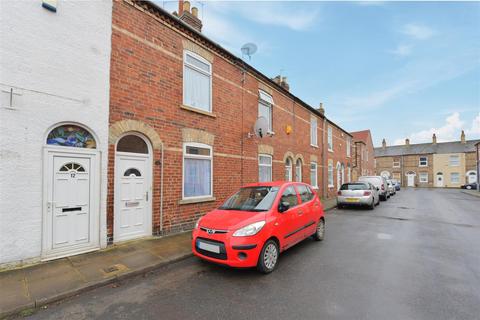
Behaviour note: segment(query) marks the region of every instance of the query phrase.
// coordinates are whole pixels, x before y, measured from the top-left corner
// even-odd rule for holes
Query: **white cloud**
[[[461,130],[465,128],[465,121],[461,120],[459,112],[454,112],[445,118],[444,124],[438,127],[433,127],[429,129],[412,133],[407,136],[410,140],[411,143],[418,143],[431,142],[433,134],[435,133],[437,138],[437,142],[456,141],[460,139]],[[474,139],[480,137],[480,111],[472,121],[469,128],[465,129],[466,139]],[[394,144],[400,145],[405,143],[404,138],[399,138],[394,141]]]
[[[412,46],[410,45],[398,45],[396,49],[390,51],[390,53],[391,53],[398,56],[409,56],[412,52]]]
[[[431,37],[435,34],[435,31],[429,27],[423,25],[411,23],[406,25],[402,28],[401,32],[407,35],[412,38],[420,40],[425,40]]]

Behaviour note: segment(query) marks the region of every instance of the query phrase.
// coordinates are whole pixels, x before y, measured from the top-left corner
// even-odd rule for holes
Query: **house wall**
[[[154,149],[153,160],[153,234],[161,234],[191,229],[198,217],[218,206],[231,194],[244,184],[258,181],[258,153],[270,153],[273,157],[273,180],[285,180],[285,158],[290,155],[293,160],[302,159],[302,174],[304,182],[310,183],[310,163],[313,159],[318,165],[319,195],[323,194],[322,155],[323,118],[302,106],[275,85],[248,72],[243,76],[241,67],[232,63],[226,56],[212,49],[194,33],[170,26],[162,17],[146,11],[137,5],[127,1],[115,1],[113,8],[111,75],[110,140],[108,206],[108,235],[113,238],[114,210],[114,146],[120,133],[139,126],[150,133],[149,140],[156,139],[159,146],[163,146],[164,159],[161,163],[161,147]],[[185,132],[194,132],[196,138],[209,140],[213,148],[213,197],[203,202],[182,201],[182,174],[183,144],[186,138]],[[183,49],[191,50],[212,62],[212,111],[210,115],[182,107],[183,69]],[[273,125],[274,137],[248,137],[258,116],[258,94],[259,88],[273,95]],[[317,117],[318,147],[310,146],[310,117]],[[163,165],[164,174],[163,207],[160,206],[161,190],[161,169]],[[335,133],[337,141],[342,135]],[[287,126],[293,129],[287,134]]]
[[[334,182],[332,186],[328,186],[327,186],[327,192],[326,194],[328,198],[335,197],[338,189],[340,188],[342,181],[337,179],[340,173],[337,169],[338,167],[343,165],[344,169],[344,182],[348,182],[347,174],[348,166],[352,166],[352,156],[347,157],[347,138],[352,138],[347,133],[331,123],[327,122],[327,129],[329,125],[332,129],[333,141],[333,149],[328,151],[328,145],[327,141],[328,135],[326,132],[325,145],[325,151],[327,162],[326,169],[327,169],[325,178],[327,181],[327,185],[328,185],[328,162],[332,163],[334,168],[334,173],[333,178]],[[338,181],[341,181],[339,186]]]
[[[426,155],[412,155],[398,156],[376,157],[376,174],[380,175],[384,171],[388,172],[391,178],[398,179],[401,181],[402,186],[407,186],[407,172],[414,172],[415,176],[414,180],[415,186],[422,187],[433,187],[433,170],[433,154],[428,154]],[[428,173],[428,183],[421,183],[419,177],[421,173]],[[428,164],[425,168],[419,165],[419,161],[420,157],[427,157]],[[400,161],[400,167],[393,167],[394,161]]]
[[[59,2],[57,13],[43,9],[40,1],[11,1],[0,3],[1,24],[0,67],[0,152],[1,156],[0,177],[0,263],[11,263],[38,259],[41,253],[42,225],[43,148],[48,131],[61,122],[75,122],[88,127],[97,138],[97,145],[101,155],[101,179],[106,182],[107,147],[108,143],[109,73],[112,4],[108,1]],[[106,184],[102,183],[100,205],[101,245],[106,246]],[[11,88],[13,91],[13,108],[8,108]]]
[[[465,153],[450,153],[446,154],[434,154],[433,161],[434,164],[433,171],[435,175],[439,172],[443,172],[444,182],[444,187],[450,187],[457,188],[461,186],[461,185],[465,183]],[[449,159],[450,155],[458,155],[460,160],[459,166],[449,166]],[[458,183],[453,183],[450,181],[450,177],[453,172],[459,173],[460,178]]]

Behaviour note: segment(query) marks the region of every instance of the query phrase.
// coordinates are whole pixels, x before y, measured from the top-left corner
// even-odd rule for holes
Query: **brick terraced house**
[[[374,152],[374,148],[371,134],[370,130],[362,130],[364,131],[351,132],[353,139],[353,169],[352,180],[357,180],[359,176],[368,175],[375,175]]]
[[[111,70],[110,79],[110,121],[107,218],[109,241],[120,241],[155,234],[164,234],[191,229],[199,217],[220,204],[241,185],[255,181],[286,180],[304,181],[317,187],[322,197],[333,197],[340,183],[349,180],[351,167],[351,135],[325,116],[323,108],[313,108],[292,93],[284,77],[269,78],[203,35],[196,8],[190,8],[190,3],[181,1],[178,13],[170,14],[151,2],[120,0],[113,3]],[[267,119],[268,131],[262,139],[253,135],[253,126],[260,115]]]
[[[407,138],[404,145],[394,146],[387,146],[384,138],[381,147],[375,149],[376,173],[387,176],[400,180],[403,186],[418,187],[450,187],[457,188],[466,183],[477,181],[476,162],[475,146],[480,140],[466,140],[464,132],[462,130],[460,141],[448,142],[439,143],[435,134],[433,134],[431,143],[414,144],[410,144]]]

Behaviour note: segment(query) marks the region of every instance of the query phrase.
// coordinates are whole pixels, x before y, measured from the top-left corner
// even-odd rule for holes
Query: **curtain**
[[[210,112],[210,76],[206,75],[187,66],[185,66],[184,79],[184,103],[188,106],[194,107],[205,111]]]
[[[184,179],[184,197],[211,196],[211,159],[193,159],[185,158]]]

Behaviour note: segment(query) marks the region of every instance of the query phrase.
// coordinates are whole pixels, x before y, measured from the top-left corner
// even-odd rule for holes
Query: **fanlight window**
[[[129,177],[133,175],[133,176],[137,176],[137,177],[141,176],[141,175],[140,171],[134,168],[130,168],[125,171],[124,176]]]
[[[79,126],[73,125],[62,125],[52,130],[48,135],[46,143],[49,145],[62,146],[83,148],[96,149],[96,142],[92,134],[85,129]]]
[[[59,171],[62,172],[76,171],[79,172],[85,172],[85,170],[83,166],[79,164],[75,163],[71,162],[73,163],[68,163],[62,166]]]
[[[138,153],[143,154],[147,154],[149,153],[147,144],[146,143],[142,138],[136,135],[128,135],[123,137],[118,141],[117,146],[117,151],[122,152]]]

